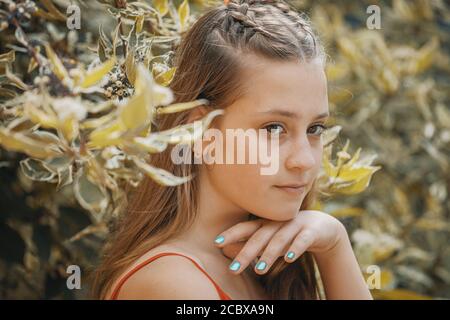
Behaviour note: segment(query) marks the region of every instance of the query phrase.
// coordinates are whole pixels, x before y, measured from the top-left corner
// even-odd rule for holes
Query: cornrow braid
[[[311,27],[309,23],[309,19],[304,15],[300,14],[296,11],[291,8],[288,4],[281,0],[262,0],[263,3],[270,3],[277,8],[287,16],[291,21],[295,23],[296,27],[306,32],[307,36],[311,37],[314,43],[314,46],[316,46],[316,38]],[[253,2],[257,2],[254,0],[249,0]]]
[[[304,36],[312,39],[314,49],[317,45],[316,38],[310,25],[308,18],[290,7],[291,6],[282,0],[228,0],[224,2],[226,8],[226,12],[229,14],[228,19],[225,19],[224,24],[224,31],[233,31],[237,34],[241,33],[246,28],[251,28],[247,33],[250,39],[257,31],[269,38],[275,38],[276,36],[267,30],[255,20],[255,14],[258,13],[262,14],[274,8],[280,12],[294,24],[286,27],[294,34],[303,33]],[[299,38],[300,42],[305,39]]]
[[[250,4],[251,3],[241,1],[241,3],[232,2],[230,1],[227,5],[227,10],[231,17],[226,22],[227,24],[225,30],[233,29],[233,27],[227,27],[227,25],[233,25],[233,21],[241,24],[245,27],[252,27],[251,34],[252,35],[256,32],[263,34],[268,37],[272,37],[271,33],[267,31],[248,15],[247,14]],[[237,26],[234,29],[238,34],[241,30],[240,26]]]

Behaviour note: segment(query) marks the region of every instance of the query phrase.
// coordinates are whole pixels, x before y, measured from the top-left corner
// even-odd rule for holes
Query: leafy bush
[[[179,177],[145,163],[150,155],[164,151],[170,144],[193,143],[221,111],[210,112],[202,121],[202,126],[185,125],[162,132],[154,131],[152,120],[154,116],[183,111],[209,102],[204,100],[172,105],[173,95],[168,86],[176,70],[172,58],[182,35],[208,5],[217,5],[221,2],[156,0],[150,1],[100,0],[96,2],[77,2],[81,10],[82,30],[68,30],[65,10],[73,1],[4,1],[0,5],[0,143],[1,211],[0,218],[0,298],[84,298],[87,290],[68,290],[66,286],[67,266],[77,264],[86,272],[94,266],[111,222],[123,213],[126,203],[125,185],[137,186],[146,174],[163,185],[178,185],[191,177]],[[365,25],[367,4],[350,4],[346,1],[293,1],[298,8],[308,12],[325,43],[331,60],[326,69],[330,84],[330,107],[335,125],[326,133],[323,167],[319,180],[328,198],[316,207],[340,218],[347,226],[362,268],[369,276],[371,264],[381,267],[381,290],[372,290],[376,298],[397,298],[450,297],[450,284],[448,238],[450,229],[448,195],[448,150],[450,138],[449,84],[449,9],[443,2],[418,1],[382,3],[382,30],[368,30]],[[360,146],[355,152],[350,152],[350,142],[373,151],[365,154]],[[378,171],[371,188],[367,189],[373,174]],[[378,154],[379,165],[372,164]],[[341,131],[347,142],[341,143]]]

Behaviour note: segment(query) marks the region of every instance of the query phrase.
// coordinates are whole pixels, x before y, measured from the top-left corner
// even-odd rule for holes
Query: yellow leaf
[[[4,129],[0,128],[0,144],[6,149],[12,151],[16,151],[24,153],[30,156],[35,158],[44,159],[52,157],[60,153],[56,146],[52,144],[44,144],[21,133],[14,132]]]
[[[380,165],[376,167],[372,167],[358,168],[354,172],[346,171],[341,171],[338,177],[338,180],[341,176],[341,172],[342,172],[344,179],[345,177],[344,181],[352,180],[355,182],[348,185],[342,186],[337,185],[332,187],[338,192],[344,194],[350,195],[359,193],[365,190],[369,184],[371,178],[373,174],[381,168]]]
[[[48,11],[49,12],[42,11],[46,14],[52,19],[63,21],[66,21],[66,16],[58,10],[58,8],[53,4],[52,0],[40,0],[40,2]]]
[[[137,76],[135,86],[135,93],[122,108],[120,114],[120,119],[125,127],[129,129],[132,129],[140,127],[151,122],[152,118],[152,112],[151,110],[153,101],[152,100],[152,86],[154,85],[152,77],[148,70],[141,65],[139,65],[137,71]]]
[[[176,70],[176,67],[172,67],[166,71],[159,74],[157,76],[155,79],[160,85],[164,86],[168,86],[172,80]]]
[[[415,292],[403,289],[393,289],[388,291],[380,290],[375,290],[371,291],[372,296],[376,299],[389,300],[432,300],[433,298],[429,296],[419,294]]]
[[[112,58],[102,64],[98,66],[92,70],[87,72],[81,84],[82,89],[83,88],[87,88],[92,86],[101,80],[104,76],[108,74],[114,66],[116,62],[116,61],[115,57],[112,57]]]
[[[25,104],[25,115],[29,117],[32,122],[40,124],[42,127],[47,128],[58,128],[59,124],[59,120],[56,116],[50,115],[41,110],[37,109],[35,106],[27,104],[26,106]]]
[[[162,16],[166,15],[169,10],[168,1],[169,0],[153,0],[152,3],[155,8],[160,12],[161,16]]]
[[[89,141],[87,144],[88,148],[93,148],[97,147],[100,148],[108,146],[120,144],[121,142],[121,135],[125,129],[122,123],[116,120],[107,125],[92,132],[89,137]]]
[[[420,229],[424,230],[441,231],[450,231],[450,223],[446,222],[446,221],[435,218],[425,218],[423,217],[421,218],[415,222],[415,226]]]
[[[188,0],[184,0],[180,5],[178,9],[178,14],[180,21],[181,28],[180,32],[181,31],[185,30],[189,17],[190,13],[190,9]]]
[[[335,81],[341,79],[345,77],[349,74],[350,70],[348,64],[341,62],[342,63],[331,64],[327,65],[326,70],[327,79],[330,81]]]
[[[192,176],[181,177],[175,176],[169,172],[160,168],[157,168],[146,163],[140,160],[135,157],[133,157],[134,162],[142,171],[156,182],[164,186],[176,186],[184,183],[190,180]]]
[[[418,51],[417,56],[411,63],[409,67],[409,71],[413,74],[418,74],[426,70],[433,64],[435,56],[438,50],[439,44],[437,37],[434,37],[428,42]]]
[[[151,120],[151,114],[149,110],[151,101],[147,93],[142,93],[133,96],[123,108],[120,114],[120,119],[126,128],[131,129],[137,128],[146,124]]]
[[[342,37],[337,40],[337,45],[342,54],[354,63],[358,63],[361,59],[361,56],[359,52],[359,49],[356,44],[347,38]]]
[[[29,86],[24,83],[21,79],[11,72],[9,66],[7,65],[5,69],[5,74],[8,79],[10,82],[10,84],[14,85],[18,88],[25,91],[25,90],[29,90]]]
[[[79,126],[83,129],[92,129],[99,128],[109,122],[113,120],[113,117],[116,115],[112,112],[109,113],[103,116],[96,118],[91,118],[87,120],[86,120]]]
[[[199,139],[215,117],[224,113],[223,109],[219,109],[210,112],[198,123],[190,123],[166,130],[154,133],[152,133],[146,137],[138,137],[134,138],[134,141],[137,146],[151,153],[164,151],[168,144],[190,144]]]
[[[380,88],[380,89],[389,94],[393,94],[394,93],[398,90],[400,82],[394,72],[388,68],[383,68],[383,69],[380,76],[376,81],[376,82]]]
[[[12,50],[6,53],[0,54],[0,63],[11,63],[15,61],[15,52],[16,51]]]
[[[61,124],[60,125],[60,129],[62,133],[66,140],[70,142],[78,135],[79,129],[79,124],[77,119],[75,116],[71,115],[62,120]]]
[[[169,143],[174,144],[184,144],[191,143],[200,138],[213,120],[216,116],[224,114],[224,109],[217,109],[210,112],[203,118],[202,117],[201,123],[192,122],[184,125],[178,126],[174,128],[163,131],[158,132],[160,139]]]
[[[137,17],[135,22],[136,26],[136,33],[138,33],[142,32],[145,19],[144,15],[141,15]]]
[[[135,137],[134,140],[135,145],[141,149],[145,150],[146,152],[153,153],[159,153],[163,151],[167,148],[168,144],[167,142],[159,140],[158,138],[158,134],[156,133],[157,134],[152,134],[147,137]]]
[[[204,99],[200,99],[195,101],[189,102],[178,103],[156,109],[156,113],[159,114],[167,114],[179,112],[194,108],[201,105],[208,105],[208,100]]]
[[[38,64],[34,58],[32,57],[29,62],[27,70],[27,73],[31,73],[38,65]]]
[[[354,165],[359,158],[361,150],[361,148],[358,148],[358,149],[354,155],[344,166],[346,167],[350,167]]]
[[[357,217],[362,215],[364,213],[364,209],[356,207],[344,207],[346,208],[341,208],[330,212],[330,214],[337,218]]]
[[[412,6],[408,3],[403,0],[394,0],[393,3],[393,8],[395,15],[403,19],[413,21],[415,16],[414,13]]]
[[[125,61],[125,69],[126,75],[130,83],[134,86],[136,77],[136,63],[134,57],[134,51],[132,50],[131,49],[128,53],[128,54]]]
[[[152,87],[152,91],[153,105],[156,106],[166,105],[171,104],[174,98],[173,94],[169,87],[162,86],[156,83],[153,83]]]
[[[342,166],[338,176],[339,180],[346,181],[353,181],[360,180],[364,178],[372,172],[371,167],[356,167]]]
[[[69,78],[68,72],[59,58],[53,50],[47,43],[45,46],[47,56],[50,62],[50,65],[51,69],[56,76],[62,81]]]
[[[373,257],[375,262],[382,262],[386,260],[392,256],[397,251],[397,247],[393,246],[380,246],[373,249]]]

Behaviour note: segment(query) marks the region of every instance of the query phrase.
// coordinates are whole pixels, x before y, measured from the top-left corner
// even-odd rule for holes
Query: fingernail
[[[265,269],[267,265],[266,262],[262,261],[259,261],[256,266],[256,269],[260,271],[264,270]]]
[[[229,267],[230,270],[235,271],[239,270],[240,266],[240,263],[237,261],[235,261],[231,263]]]
[[[289,251],[286,256],[288,259],[293,259],[295,256],[294,252],[290,251]]]
[[[216,244],[220,244],[224,242],[224,236],[220,236],[222,235],[218,236],[217,236],[214,241],[215,241]]]

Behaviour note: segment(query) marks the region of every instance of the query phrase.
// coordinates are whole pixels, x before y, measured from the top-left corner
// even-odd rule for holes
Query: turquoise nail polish
[[[230,270],[235,271],[239,270],[240,266],[240,263],[237,261],[235,261],[231,263],[229,267]]]
[[[295,255],[294,252],[290,251],[287,253],[287,258],[289,259],[293,259]]]
[[[216,245],[217,244],[220,244],[224,242],[224,237],[222,236],[217,236],[215,240]]]
[[[262,261],[259,261],[256,266],[256,269],[261,271],[265,269],[267,265],[266,262]]]

